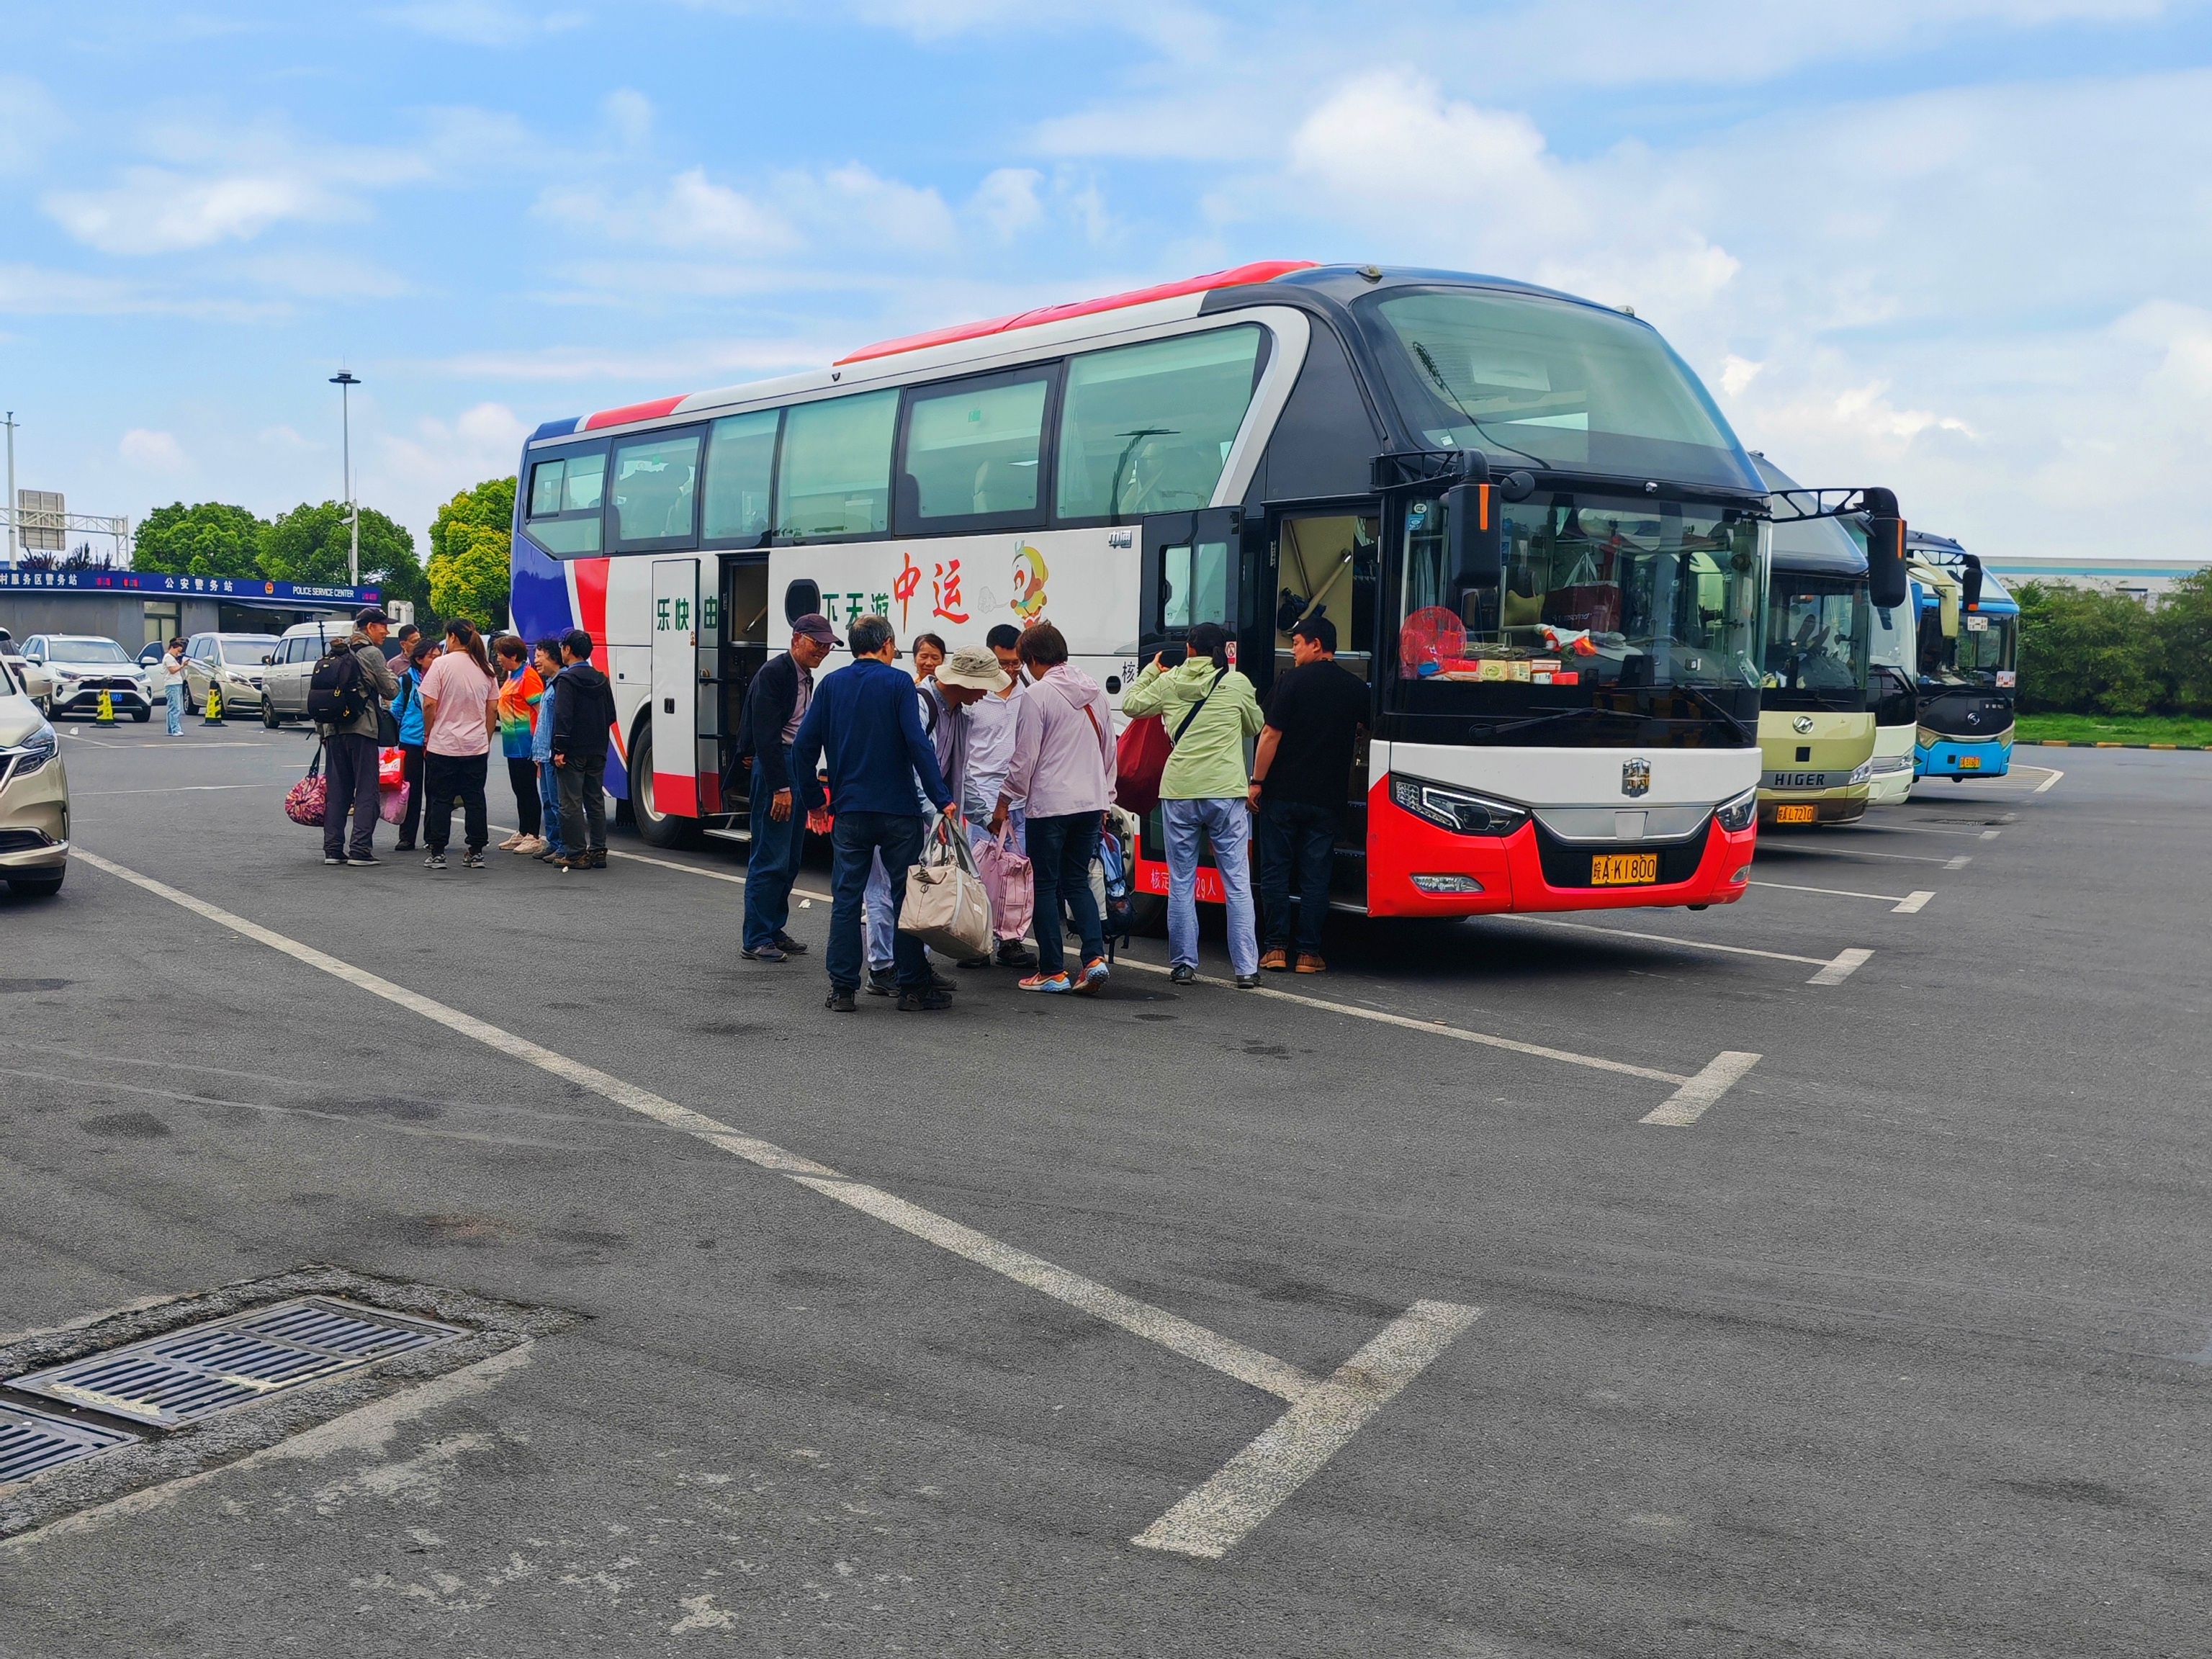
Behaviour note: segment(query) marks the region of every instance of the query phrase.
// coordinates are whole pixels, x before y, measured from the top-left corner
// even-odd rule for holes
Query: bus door
[[[700,811],[696,743],[696,655],[699,631],[699,561],[694,557],[655,561],[652,572],[651,726],[652,777],[642,783],[652,789],[651,807],[659,815],[696,819]]]
[[[1336,627],[1336,665],[1369,685],[1370,711],[1376,708],[1381,509],[1373,501],[1277,514],[1271,526],[1269,565],[1262,592],[1274,597],[1260,605],[1261,623],[1273,642],[1269,660],[1243,665],[1260,691],[1263,705],[1276,680],[1293,665],[1291,628],[1310,617],[1326,616]],[[1334,896],[1340,902],[1364,904],[1369,738],[1376,722],[1371,711],[1367,732],[1357,743],[1333,878]]]
[[[770,658],[768,555],[757,551],[720,560],[717,593],[710,601],[699,646],[700,764],[702,793],[730,830],[749,834],[749,773],[737,766],[740,718],[751,679]],[[731,778],[732,794],[721,794],[720,780]]]
[[[1237,629],[1241,556],[1241,515],[1236,508],[1211,508],[1191,512],[1152,515],[1141,520],[1139,651],[1139,668],[1165,645],[1182,641],[1191,627],[1206,621],[1221,623],[1235,636]]]

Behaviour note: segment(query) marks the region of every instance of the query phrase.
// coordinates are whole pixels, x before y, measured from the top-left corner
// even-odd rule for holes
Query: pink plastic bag
[[[1014,847],[1010,822],[996,838],[986,836],[975,847],[976,863],[992,905],[994,933],[1001,941],[1019,939],[1029,931],[1033,915],[1034,895],[1031,865],[1025,854]]]
[[[380,815],[383,821],[395,825],[400,823],[404,817],[411,785],[403,782],[394,787],[382,787],[380,792]]]

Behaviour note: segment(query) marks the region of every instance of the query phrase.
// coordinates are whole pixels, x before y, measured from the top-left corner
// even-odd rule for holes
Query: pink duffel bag
[[[284,802],[284,811],[292,821],[302,826],[320,829],[325,823],[326,784],[321,772],[323,752],[319,746],[307,774],[289,789]]]
[[[992,906],[994,935],[1002,941],[1020,939],[1029,931],[1033,915],[1034,896],[1031,863],[1024,853],[1014,847],[1010,820],[996,837],[984,837],[975,848],[976,863]]]

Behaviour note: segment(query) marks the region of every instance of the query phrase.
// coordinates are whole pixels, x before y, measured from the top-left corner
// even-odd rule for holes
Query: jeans
[[[847,811],[837,814],[833,825],[832,909],[827,966],[833,991],[849,994],[860,987],[865,965],[862,933],[863,893],[873,857],[880,852],[885,867],[898,872],[890,881],[890,904],[894,924],[904,902],[907,871],[919,860],[923,847],[924,821],[911,814]],[[915,934],[894,931],[893,956],[897,981],[902,990],[925,988],[930,977],[924,945]]]
[[[489,841],[489,816],[485,791],[489,755],[448,756],[432,751],[427,755],[423,838],[432,853],[443,853],[450,836],[454,797],[460,797],[464,811],[465,848],[471,853],[480,852]]]
[[[1101,826],[1101,813],[1088,811],[1067,815],[1028,817],[1025,827],[1026,848],[1032,865],[1035,902],[1034,933],[1038,946],[1041,974],[1047,976],[1064,971],[1064,926],[1061,909],[1063,897],[1073,910],[1081,939],[1084,962],[1104,956],[1102,919],[1089,881],[1090,866],[1097,853]]]
[[[519,830],[525,836],[535,836],[539,834],[541,826],[541,801],[534,763],[528,757],[507,757],[507,763],[511,787],[516,798]]]
[[[756,951],[785,933],[788,922],[790,890],[796,876],[804,839],[805,813],[794,799],[788,816],[780,823],[770,816],[775,791],[768,786],[757,756],[752,770],[749,817],[751,838],[745,883],[743,947]],[[789,748],[785,749],[787,776]]]
[[[1229,949],[1233,969],[1240,976],[1256,973],[1258,957],[1250,878],[1251,816],[1243,798],[1164,799],[1161,804],[1170,883],[1168,914],[1171,963],[1196,966],[1198,929],[1195,895],[1199,836],[1201,828],[1211,843],[1226,900]]]
[[[573,858],[589,854],[604,857],[606,848],[604,778],[606,757],[604,752],[595,756],[566,756],[566,764],[556,766],[562,813],[562,843],[565,855]]]
[[[403,848],[411,848],[416,843],[422,817],[425,790],[425,750],[422,744],[401,744],[403,780],[408,787],[408,797],[398,828],[398,844]]]
[[[891,899],[890,877],[879,851],[872,860],[864,894],[866,957],[871,970],[888,968],[894,960],[896,915]]]
[[[380,811],[378,745],[373,737],[341,733],[325,740],[325,807],[324,823],[324,849],[325,857],[372,857],[373,838]],[[347,841],[346,821],[349,809],[355,820],[349,846]]]
[[[181,735],[185,705],[185,685],[179,682],[166,685],[167,717],[167,734],[171,736]]]
[[[1341,809],[1268,798],[1263,791],[1258,825],[1261,902],[1266,920],[1267,948],[1289,950],[1291,941],[1291,885],[1293,871],[1297,872],[1301,896],[1296,945],[1297,952],[1318,954],[1323,925],[1327,916],[1334,848],[1341,817]]]
[[[558,771],[549,759],[537,763],[537,787],[541,811],[541,832],[548,843],[549,849],[557,854],[565,851],[561,837],[562,811],[558,788]]]

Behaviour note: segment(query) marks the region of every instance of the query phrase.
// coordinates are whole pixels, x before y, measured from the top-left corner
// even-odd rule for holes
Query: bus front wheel
[[[629,760],[630,806],[639,835],[648,845],[670,849],[690,844],[696,833],[696,819],[658,811],[653,798],[654,776],[650,720],[641,726],[630,747]]]

